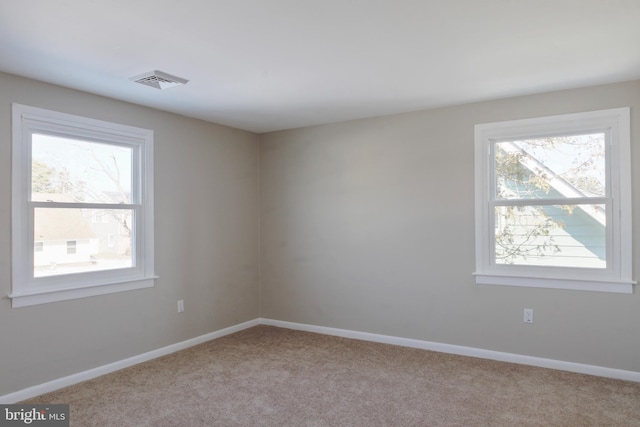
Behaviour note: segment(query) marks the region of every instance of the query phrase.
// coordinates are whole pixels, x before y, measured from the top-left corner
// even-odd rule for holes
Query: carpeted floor
[[[29,403],[70,403],[71,425],[80,427],[203,426],[569,426],[640,426],[640,384],[546,369],[452,355],[265,326],[258,326],[30,400]]]

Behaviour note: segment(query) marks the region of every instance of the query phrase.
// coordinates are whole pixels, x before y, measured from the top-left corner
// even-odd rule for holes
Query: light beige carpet
[[[150,426],[394,426],[640,426],[640,384],[558,371],[347,339],[266,326],[258,326],[33,399],[29,403],[70,403],[71,426],[91,427],[96,426],[133,427]]]

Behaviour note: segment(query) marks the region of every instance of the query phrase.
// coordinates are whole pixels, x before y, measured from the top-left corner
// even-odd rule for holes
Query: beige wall
[[[627,106],[632,108],[632,160],[634,219],[634,253],[640,253],[640,176],[636,170],[640,162],[640,81],[516,98],[265,134],[261,138],[262,249],[261,254],[261,317],[362,331],[635,371],[640,372],[640,296],[591,292],[474,285],[474,124],[480,123]],[[532,326],[522,322],[523,307],[535,309],[535,322]]]
[[[0,396],[55,379],[100,366],[256,318],[258,314],[259,198],[258,174],[259,138],[254,134],[5,74],[0,73],[0,296]],[[154,288],[16,309],[12,309],[6,296],[10,290],[10,200],[11,106],[13,102],[155,130],[155,262],[158,279]],[[176,304],[177,299],[185,299],[185,312],[177,315]]]
[[[640,296],[632,295],[474,285],[471,274],[474,268],[473,125],[478,123],[625,106],[632,106],[632,167],[634,190],[634,253],[640,249],[640,178],[634,167],[640,164],[640,81],[539,95],[266,134],[259,137],[254,134],[0,73],[0,212],[0,296],[10,291],[10,103],[14,102],[151,129],[155,132],[156,271],[159,277],[154,288],[11,310],[9,299],[0,300],[0,396],[260,317],[363,331],[561,360],[640,372]],[[522,324],[523,307],[535,309],[535,324]],[[186,313],[176,314],[177,299],[185,299]]]

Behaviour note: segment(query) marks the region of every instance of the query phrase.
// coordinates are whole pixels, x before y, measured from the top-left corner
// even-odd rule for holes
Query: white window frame
[[[632,214],[630,148],[630,109],[625,107],[598,111],[481,124],[475,125],[475,191],[476,269],[474,273],[476,284],[518,286],[625,293],[633,293],[632,266]],[[606,227],[607,269],[595,269],[568,267],[552,267],[497,264],[494,259],[493,240],[494,220],[492,212],[493,182],[493,147],[496,142],[549,136],[605,132],[606,174],[608,193],[605,197],[612,208],[607,211]]]
[[[153,182],[153,131],[145,129],[124,125],[12,103],[12,288],[9,297],[14,308],[150,287],[154,285],[154,249]],[[32,137],[33,133],[40,133],[130,147],[133,151],[134,169],[131,205],[124,206],[134,210],[135,220],[132,237],[133,266],[128,268],[44,277],[34,277],[33,267],[34,247],[34,209],[43,203],[31,201],[31,155]],[[65,203],[63,207],[84,208],[84,204]]]

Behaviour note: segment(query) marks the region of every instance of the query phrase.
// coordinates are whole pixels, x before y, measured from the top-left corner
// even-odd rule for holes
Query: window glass
[[[495,208],[495,264],[539,266],[552,266],[594,268],[606,268],[606,245],[604,205],[529,205],[525,206],[499,206]]]
[[[50,208],[35,208],[34,227],[35,239],[40,240],[41,245],[34,248],[34,260],[33,273],[34,277],[50,276],[128,268],[134,266],[134,261],[131,240],[132,221],[134,213],[132,209],[108,209]],[[89,219],[96,216],[110,218],[109,223],[93,222]],[[115,234],[120,237],[119,245],[115,245]],[[47,242],[43,247],[42,242]]]
[[[605,196],[606,192],[605,149],[605,133],[565,136],[499,142],[495,143],[494,154],[495,176],[495,199],[520,199],[567,198]]]
[[[58,198],[66,202],[102,203],[130,203],[132,184],[132,164],[133,152],[131,147],[66,138],[37,133],[32,135],[32,166],[31,170],[32,194],[51,194],[53,201],[59,201],[52,195],[65,196]]]

